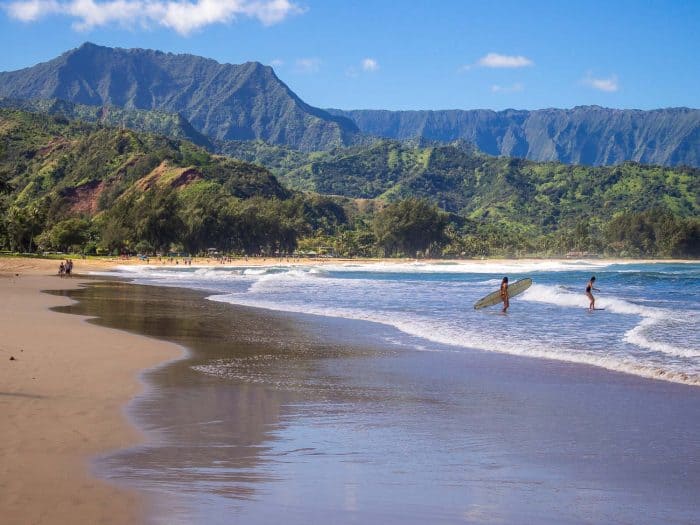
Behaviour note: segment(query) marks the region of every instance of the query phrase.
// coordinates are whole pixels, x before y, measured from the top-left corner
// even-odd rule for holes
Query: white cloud
[[[351,78],[355,78],[359,76],[363,72],[370,73],[374,73],[380,69],[380,65],[376,59],[367,57],[361,60],[358,65],[353,65],[349,67],[345,70],[345,75]]]
[[[366,58],[361,61],[361,66],[364,71],[370,72],[374,72],[378,70],[379,70],[379,65],[377,61],[375,59],[371,58]]]
[[[518,68],[531,66],[535,63],[530,59],[520,55],[504,55],[492,52],[480,58],[475,65],[490,68]]]
[[[314,73],[318,71],[321,64],[321,60],[317,58],[301,58],[296,60],[295,67],[296,71],[300,73]]]
[[[36,20],[48,14],[56,12],[59,7],[56,2],[49,0],[26,0],[28,1],[14,2],[3,6],[10,16],[24,22],[28,22]]]
[[[494,85],[491,86],[491,92],[496,93],[511,93],[520,92],[524,90],[524,85],[519,82],[513,84],[508,86]]]
[[[619,84],[616,75],[613,75],[608,78],[594,78],[590,72],[589,72],[583,80],[584,84],[597,90],[607,92],[615,92],[619,90]]]
[[[284,65],[284,61],[281,59],[277,58],[270,61],[270,65],[273,67],[280,67]]]
[[[11,17],[26,22],[31,22],[50,15],[62,15],[75,19],[75,29],[86,30],[115,23],[127,26],[138,26],[143,27],[158,25],[172,29],[181,34],[185,35],[209,25],[230,22],[241,16],[258,19],[263,25],[273,25],[290,16],[304,11],[291,0],[39,0],[18,0],[7,4],[3,7]]]

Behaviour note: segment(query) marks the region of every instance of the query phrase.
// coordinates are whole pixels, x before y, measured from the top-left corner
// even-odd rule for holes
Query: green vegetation
[[[430,255],[440,255],[442,247],[446,244],[447,240],[445,230],[447,226],[447,215],[439,211],[437,207],[424,200],[409,198],[388,205],[376,215],[373,225],[378,244],[383,248],[385,255],[389,256],[397,253],[415,256],[419,253],[424,253]]]
[[[463,142],[449,145],[387,141],[309,154],[260,142],[218,142],[215,146],[246,160],[214,155],[190,142],[147,133],[70,120],[63,115],[38,114],[0,108],[0,249],[24,252],[72,250],[88,253],[204,252],[210,248],[230,253],[269,254],[301,251],[350,256],[476,256],[561,255],[571,251],[611,255],[700,257],[700,169],[668,168],[627,163],[618,166],[594,168],[493,157],[482,154]]]
[[[416,145],[394,141],[380,141],[368,146],[342,149],[316,154],[308,163],[280,176],[280,180],[292,188],[342,195],[347,197],[393,201],[415,197],[426,199],[450,213],[451,226],[448,231],[451,241],[445,249],[445,255],[459,256],[543,254],[560,255],[572,251],[616,255],[643,256],[698,256],[697,230],[700,213],[700,169],[683,167],[673,168],[646,166],[631,162],[607,167],[572,166],[558,163],[541,163],[481,154],[465,143]],[[643,214],[653,209],[664,216],[665,228],[656,228],[653,238],[641,244],[631,235],[619,233],[631,224],[650,220]]]
[[[195,130],[189,122],[182,116],[178,114],[152,110],[126,109],[113,106],[99,106],[76,104],[58,99],[40,100],[23,100],[0,97],[0,108],[17,109],[30,112],[43,113],[72,120],[78,120],[113,127],[119,127],[163,135],[171,138],[187,140],[214,152],[215,147],[209,139]]]
[[[190,143],[153,135],[68,121],[64,118],[0,109],[0,179],[3,189],[0,246],[14,251],[31,252],[38,250],[77,250],[89,253],[164,252],[183,249],[195,254],[213,247],[233,252],[250,253],[291,252],[296,246],[297,238],[317,230],[331,230],[347,220],[342,207],[323,197],[296,194],[286,189],[264,168],[226,157],[214,156]]]

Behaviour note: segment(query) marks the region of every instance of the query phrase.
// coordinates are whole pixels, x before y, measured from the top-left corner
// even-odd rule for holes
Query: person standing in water
[[[500,295],[503,302],[503,307],[502,312],[505,313],[509,307],[509,302],[508,281],[508,277],[503,277],[502,282],[500,288]]]
[[[595,276],[592,276],[588,283],[586,287],[586,295],[590,301],[589,307],[589,311],[595,311],[595,298],[592,293],[593,290],[600,291],[600,290],[594,287],[595,281],[596,280]]]

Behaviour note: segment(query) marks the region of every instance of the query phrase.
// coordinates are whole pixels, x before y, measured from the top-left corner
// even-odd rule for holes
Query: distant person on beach
[[[61,262],[59,266],[59,269],[58,273],[60,277],[64,277],[65,273],[65,266],[63,262]]]
[[[500,288],[500,295],[502,299],[503,303],[503,307],[502,312],[505,313],[509,307],[509,302],[508,281],[508,277],[503,277],[502,282]]]
[[[586,295],[590,301],[589,307],[589,311],[595,311],[595,298],[592,293],[593,290],[600,291],[600,290],[594,287],[595,281],[596,280],[595,276],[592,276],[588,283],[586,287],[586,292],[585,290]]]
[[[65,262],[65,273],[67,277],[70,277],[72,272],[73,264],[72,260],[71,259],[67,259]]]

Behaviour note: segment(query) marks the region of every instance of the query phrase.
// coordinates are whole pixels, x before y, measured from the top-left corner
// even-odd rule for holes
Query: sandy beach
[[[0,522],[11,524],[138,523],[146,505],[140,495],[113,486],[92,476],[90,472],[90,459],[97,454],[137,442],[142,438],[124,416],[123,407],[142,387],[138,377],[140,371],[181,355],[182,350],[175,345],[88,324],[83,318],[51,312],[48,308],[69,303],[67,299],[47,294],[40,291],[78,287],[81,281],[79,277],[60,279],[54,275],[59,261],[3,258],[0,262],[0,410],[3,422],[0,426]],[[79,274],[88,270],[79,260],[74,271]],[[93,263],[91,269],[101,266]]]

